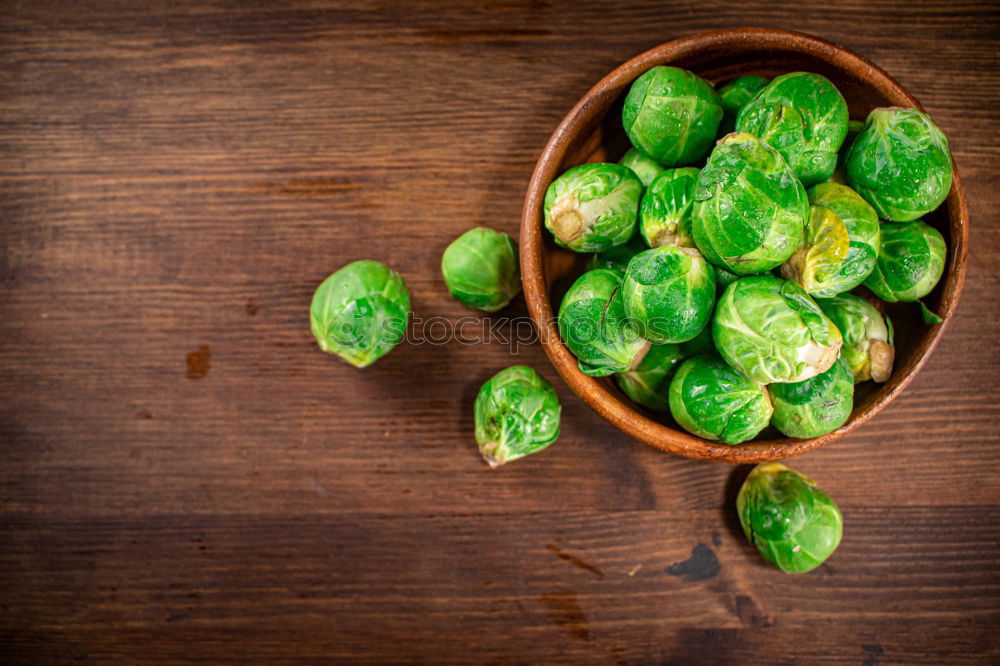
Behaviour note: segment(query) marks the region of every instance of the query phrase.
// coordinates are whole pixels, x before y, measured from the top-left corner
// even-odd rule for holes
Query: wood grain
[[[431,3],[5,2],[0,9],[0,277],[0,661],[8,663],[233,661],[567,663],[988,663],[1000,660],[1000,388],[997,344],[1000,243],[1000,113],[1000,13],[992,3],[775,2],[566,3],[508,2]],[[805,576],[785,576],[763,565],[733,524],[732,497],[747,469],[675,459],[624,437],[565,389],[537,345],[512,350],[501,341],[468,345],[407,344],[362,373],[318,352],[308,331],[308,301],[317,283],[348,260],[373,257],[391,264],[409,283],[417,316],[458,321],[469,314],[448,297],[438,273],[439,254],[455,235],[478,223],[516,234],[525,185],[539,152],[560,118],[596,80],[636,53],[685,33],[747,24],[802,30],[843,44],[880,64],[916,96],[947,132],[969,196],[971,224],[970,270],[956,319],[914,384],[878,417],[844,439],[793,461],[838,500],[845,516],[845,542],[827,565]],[[529,363],[554,383],[564,405],[563,436],[548,451],[491,474],[472,447],[471,403],[482,380],[513,362]],[[526,310],[519,298],[511,308],[484,320],[509,336]]]

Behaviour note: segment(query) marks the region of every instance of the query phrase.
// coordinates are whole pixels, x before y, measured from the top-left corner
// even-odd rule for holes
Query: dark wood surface
[[[566,663],[996,663],[1000,658],[1000,354],[997,343],[1000,242],[1000,15],[994,3],[855,2],[838,3],[590,3],[510,2],[445,3],[5,2],[0,5],[0,276],[0,663],[232,661]],[[972,236],[968,278],[957,318],[911,389],[857,433],[791,462],[837,499],[845,515],[845,541],[829,562],[810,574],[790,577],[765,566],[739,534],[732,499],[748,469],[677,459],[625,438],[565,389],[537,345],[507,348],[524,301],[482,320],[495,331],[484,344],[406,344],[364,372],[319,353],[308,331],[308,303],[315,285],[349,259],[375,258],[393,265],[410,283],[416,316],[454,322],[469,314],[447,296],[438,272],[440,253],[453,237],[476,223],[516,233],[525,184],[547,136],[578,97],[614,66],[650,46],[693,31],[748,25],[801,29],[838,42],[878,62],[918,97],[948,134],[969,196]],[[471,402],[482,380],[513,362],[530,364],[554,382],[564,405],[563,436],[548,451],[491,473],[472,444]]]

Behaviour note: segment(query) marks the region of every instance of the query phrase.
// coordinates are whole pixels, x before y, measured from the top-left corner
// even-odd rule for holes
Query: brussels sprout
[[[767,425],[772,413],[772,407],[767,388],[741,375],[715,354],[696,356],[685,361],[675,373],[669,388],[669,404],[672,415],[678,424],[693,434],[732,445],[752,439]]]
[[[587,263],[588,270],[603,268],[613,270],[623,279],[629,261],[637,254],[649,248],[641,237],[637,235],[625,244],[613,247],[605,251],[592,255]]]
[[[655,66],[640,76],[633,82],[625,99],[622,114],[623,126],[633,146],[652,158],[665,167],[679,166],[692,163],[705,155],[716,135],[723,113],[719,95],[707,81],[686,70],[664,66]]]
[[[882,244],[875,268],[863,283],[882,300],[890,302],[904,301],[909,302],[916,301],[929,293],[935,287],[943,273],[946,251],[945,241],[937,230],[919,220],[900,224],[888,223],[881,224]]]
[[[846,101],[833,83],[819,74],[804,72],[795,72],[776,77],[740,110],[736,123],[736,131],[754,134],[780,152],[798,178],[807,186],[829,179],[835,170],[839,150],[847,134],[849,117]]]
[[[692,339],[703,329],[710,319],[715,299],[715,281],[714,270],[696,249],[666,245],[639,253],[629,263],[622,288],[626,315],[637,324],[641,336],[654,343],[678,343]]]
[[[720,294],[731,284],[741,277],[741,276],[728,271],[723,268],[716,266],[716,277],[717,293]]]
[[[669,410],[668,395],[670,380],[684,357],[679,344],[653,344],[640,364],[633,370],[616,374],[615,378],[618,385],[627,396],[637,403],[653,410],[664,411]]]
[[[796,282],[808,292],[815,295],[831,296],[841,292],[839,277],[841,268],[846,261],[850,242],[847,228],[843,220],[827,207],[819,205],[811,205],[809,217],[805,226],[803,243],[780,268],[781,277]]]
[[[664,171],[664,167],[651,158],[635,148],[630,148],[618,162],[618,164],[629,168],[635,173],[642,183],[643,187],[649,187],[652,182]]]
[[[777,429],[788,437],[803,438],[817,437],[833,431],[845,423],[850,415],[853,406],[854,384],[853,374],[844,359],[839,358],[828,370],[812,378],[797,383],[776,383],[769,386],[774,412],[770,421]]]
[[[639,200],[643,190],[641,181],[630,168],[614,164],[597,163],[580,165],[569,169],[549,185],[544,200],[544,223],[559,245],[578,252],[599,252],[627,242],[635,232]]]
[[[451,243],[443,254],[441,268],[446,285],[454,298],[468,307],[492,313],[506,306],[520,290],[520,278],[518,266],[518,255],[516,243],[506,234],[486,228],[479,227],[468,231]]]
[[[683,357],[685,359],[701,354],[708,353],[715,353],[715,348],[710,325],[706,325],[699,334],[690,340],[679,344],[680,349]]]
[[[604,376],[633,369],[638,366],[650,346],[650,342],[641,338],[634,323],[628,320],[625,315],[621,277],[612,270],[596,269],[583,274],[571,287],[564,297],[559,309],[558,325],[561,338],[572,353],[577,357],[579,369],[585,374],[593,376]]]
[[[403,339],[410,310],[410,296],[403,277],[377,261],[362,260],[347,264],[327,278],[315,291],[310,308],[311,330],[322,350],[339,356],[356,367],[366,367],[388,353]]]
[[[855,383],[871,379],[879,383],[887,381],[891,373],[894,356],[891,323],[887,316],[883,316],[876,308],[863,299],[853,294],[843,294],[829,299],[816,299],[817,304],[842,333],[844,343],[840,353],[853,374]]]
[[[542,450],[556,440],[559,434],[561,407],[553,386],[529,366],[512,366],[496,374],[481,387],[474,404],[475,435],[480,452],[491,467],[495,468],[508,462]]]
[[[811,204],[810,217],[806,227],[804,243],[782,267],[782,275],[787,279],[796,281],[813,296],[830,297],[857,287],[873,270],[881,245],[881,234],[877,216],[868,203],[848,187],[833,183],[822,183],[812,187],[807,193]]]
[[[717,304],[713,324],[713,338],[718,350],[730,365],[751,379],[763,384],[803,381],[824,372],[835,362],[842,344],[841,333],[806,292],[798,284],[771,276],[754,276],[739,279],[727,288]]]
[[[927,115],[915,109],[891,107],[874,109],[869,115],[865,126],[854,141],[847,159],[847,176],[850,186],[869,202],[881,218],[899,222],[913,221],[937,208],[946,198],[952,183],[952,161],[946,137]]]
[[[786,573],[805,573],[820,565],[832,554],[839,544],[842,536],[842,517],[837,504],[818,488],[813,480],[792,470],[781,464],[772,462],[759,464],[746,479],[737,496],[737,511],[745,535],[767,561]]]
[[[723,135],[733,131],[739,111],[763,88],[767,86],[769,80],[765,77],[749,75],[734,79],[718,90],[724,113],[723,119],[720,125],[719,133]]]
[[[645,192],[640,202],[639,217],[639,229],[642,236],[651,248],[667,244],[677,245],[683,247],[694,247],[694,242],[691,236],[690,219],[693,202],[693,190],[698,173],[698,169],[690,167],[667,170],[655,179]]]
[[[692,227],[695,244],[710,262],[733,273],[745,275],[769,271],[787,260],[801,243],[805,221],[809,212],[805,190],[777,151],[750,134],[732,133],[720,140],[699,175],[695,186]]]
[[[838,152],[837,163],[836,169],[828,181],[847,186],[846,163],[850,150],[857,135],[865,125],[863,121],[850,120],[848,124],[848,133]]]

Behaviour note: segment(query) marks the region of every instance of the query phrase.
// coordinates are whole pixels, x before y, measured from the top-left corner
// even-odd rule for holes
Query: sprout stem
[[[870,365],[870,372],[872,380],[879,383],[887,381],[891,373],[894,357],[894,346],[886,342],[879,340],[871,340],[869,345]]]
[[[553,220],[553,229],[554,233],[559,239],[565,243],[569,243],[576,239],[583,233],[584,227],[583,219],[578,212],[571,210],[561,214]]]

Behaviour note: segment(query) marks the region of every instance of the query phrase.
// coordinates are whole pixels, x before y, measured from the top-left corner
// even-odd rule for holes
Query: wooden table
[[[652,4],[513,2],[299,3],[174,2],[5,2],[0,10],[0,202],[2,241],[0,428],[0,663],[284,660],[458,663],[968,663],[1000,660],[1000,354],[997,343],[1000,248],[1000,13],[992,3],[769,2]],[[438,272],[440,253],[454,236],[478,223],[516,234],[523,192],[537,155],[560,118],[589,86],[620,62],[654,45],[691,32],[744,25],[794,28],[833,39],[875,60],[916,94],[948,134],[969,195],[973,237],[968,278],[958,315],[932,359],[906,393],[861,431],[793,462],[837,499],[845,515],[844,543],[828,563],[809,575],[787,576],[765,566],[739,533],[732,502],[746,470],[673,458],[622,436],[565,389],[537,345],[508,349],[524,302],[485,320],[491,343],[407,344],[364,372],[320,353],[308,332],[308,301],[319,280],[349,260],[376,257],[402,272],[411,288],[416,316],[453,323],[469,314],[446,294]],[[492,473],[480,462],[472,440],[471,403],[482,380],[513,362],[530,364],[555,383],[564,406],[563,435],[550,450]]]

